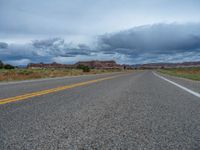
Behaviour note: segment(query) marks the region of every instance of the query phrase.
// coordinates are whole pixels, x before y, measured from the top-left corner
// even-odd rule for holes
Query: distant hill
[[[74,64],[59,64],[55,62],[50,64],[41,63],[35,64],[31,63],[27,65],[27,68],[37,69],[38,68],[77,68],[79,66],[86,66],[92,69],[119,69],[128,68],[128,66],[123,66],[119,64],[118,64],[114,61],[113,60],[107,61],[102,61],[94,60],[92,61],[81,61]]]
[[[200,61],[195,61],[197,62],[189,62],[175,63],[152,63],[144,64],[140,65],[140,68],[149,69],[151,69],[156,68],[154,69],[161,68],[173,68],[188,67],[200,67]]]

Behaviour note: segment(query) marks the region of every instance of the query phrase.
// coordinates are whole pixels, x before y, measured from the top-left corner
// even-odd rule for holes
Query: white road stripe
[[[168,79],[163,77],[163,76],[158,75],[157,73],[153,72],[154,75],[172,84],[190,93],[191,94],[192,94],[197,97],[200,98],[200,93],[196,92],[193,91],[187,88],[172,81]]]

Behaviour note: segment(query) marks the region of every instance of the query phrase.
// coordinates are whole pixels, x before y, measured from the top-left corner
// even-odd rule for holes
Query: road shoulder
[[[181,85],[194,91],[200,93],[200,81],[198,81],[182,78],[173,76],[166,74],[161,73],[157,71],[155,71],[156,73],[172,81]]]

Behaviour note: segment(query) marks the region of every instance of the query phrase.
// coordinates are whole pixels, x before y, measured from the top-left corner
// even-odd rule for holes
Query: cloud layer
[[[88,56],[90,55],[92,51],[86,45],[82,44],[77,45],[77,46],[71,43],[66,43],[64,39],[58,38],[53,38],[51,39],[39,40],[35,40],[30,43],[22,44],[9,44],[1,42],[0,45],[0,60],[16,65],[24,65],[31,62],[44,62],[48,63],[54,61],[54,59],[59,58],[76,57],[74,56],[84,55]]]
[[[200,21],[200,0],[108,0],[102,0],[98,1],[90,0],[48,0],[48,2],[40,0],[0,0],[0,41],[5,39],[10,40],[17,40],[21,39],[25,40],[28,38],[33,39],[54,37],[67,37],[76,40],[83,36],[83,39],[87,38],[108,32],[115,32],[137,26],[162,22],[166,23],[173,22],[179,22],[183,23],[188,22],[195,22]]]
[[[159,62],[193,61],[200,61],[200,24],[178,24],[174,23],[172,24],[158,24],[142,26],[136,27],[131,29],[118,32],[101,35],[96,39],[97,42],[93,45],[89,45],[81,43],[80,44],[76,44],[68,42],[61,38],[55,38],[40,40],[35,40],[30,43],[20,44],[8,44],[0,41],[0,60],[17,65],[24,65],[31,62],[51,62],[55,61],[59,63],[72,63],[80,60],[103,59],[113,59],[121,63],[127,63],[134,64],[138,63]]]
[[[4,49],[8,48],[8,44],[4,42],[0,42],[0,49]]]
[[[123,54],[130,58],[134,61],[135,60],[151,61],[164,61],[179,61],[183,60],[187,61],[193,61],[190,59],[199,60],[200,58],[200,24],[178,24],[175,23],[171,24],[158,24],[142,26],[119,32],[110,34],[106,34],[99,37],[99,41],[98,45],[100,50],[104,51],[106,53],[116,53]],[[197,57],[188,57],[189,53],[190,55],[194,55]],[[177,56],[180,58],[177,60]]]

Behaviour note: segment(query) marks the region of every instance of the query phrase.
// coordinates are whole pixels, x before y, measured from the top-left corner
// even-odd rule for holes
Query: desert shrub
[[[0,69],[3,69],[4,65],[2,61],[0,59]]]
[[[25,75],[29,75],[33,73],[33,72],[34,71],[30,70],[24,69],[26,70],[21,70],[20,69],[19,74]]]
[[[4,69],[15,69],[15,67],[9,64],[5,64],[7,65],[4,65]]]
[[[90,68],[88,66],[80,65],[79,65],[78,64],[77,69],[82,69],[84,73],[85,72],[90,72]]]
[[[87,66],[85,66],[82,68],[83,72],[90,72],[90,68]]]

